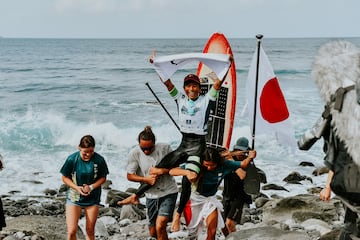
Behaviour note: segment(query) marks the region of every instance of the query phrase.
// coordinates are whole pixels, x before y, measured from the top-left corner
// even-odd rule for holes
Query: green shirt
[[[62,175],[66,177],[70,177],[76,185],[81,186],[84,184],[91,185],[99,179],[106,176],[109,173],[107,165],[104,158],[100,155],[95,152],[89,161],[84,161],[80,156],[80,152],[75,152],[69,156],[62,167],[60,171]],[[90,196],[81,196],[79,192],[71,188],[68,189],[67,194],[67,199],[76,204],[82,206],[86,206],[97,205],[100,203],[101,193],[101,186],[91,191]]]

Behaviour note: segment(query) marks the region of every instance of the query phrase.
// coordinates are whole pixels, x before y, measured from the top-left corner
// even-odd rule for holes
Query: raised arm
[[[210,78],[214,81],[213,88],[216,90],[220,90],[222,82],[214,72],[211,72],[206,75],[206,76]]]
[[[246,168],[252,159],[256,158],[256,151],[254,150],[249,150],[249,154],[248,154],[247,158],[242,161],[241,160],[241,165],[240,167],[244,169],[246,169]]]
[[[209,76],[214,80],[214,84],[213,86],[215,90],[220,90],[222,84],[226,78],[231,65],[230,65],[226,73],[222,79],[220,80],[214,72],[211,73],[212,76]],[[233,57],[231,56],[230,55],[230,59],[231,63],[233,61]]]
[[[169,78],[168,80],[167,80],[164,82],[163,82],[169,92],[170,92],[174,89],[174,85]]]

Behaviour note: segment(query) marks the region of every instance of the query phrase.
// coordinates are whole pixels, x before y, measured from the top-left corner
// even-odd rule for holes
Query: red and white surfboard
[[[236,103],[236,70],[234,61],[232,61],[229,71],[223,83],[217,100],[210,114],[208,129],[208,134],[207,145],[219,148],[225,148],[229,149],[233,129]],[[214,33],[209,39],[204,48],[203,53],[214,53],[229,54],[233,56],[232,50],[230,45],[224,34],[218,33]],[[212,80],[207,78],[206,75],[212,71],[211,69],[201,62],[200,62],[197,70],[197,74],[202,81],[202,93],[206,93],[212,85]]]

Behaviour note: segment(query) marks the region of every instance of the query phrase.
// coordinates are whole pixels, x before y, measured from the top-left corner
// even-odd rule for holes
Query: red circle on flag
[[[267,121],[271,123],[275,123],[280,122],[288,118],[289,114],[284,97],[280,88],[277,78],[276,77],[266,82],[263,88],[259,99],[260,109],[263,118]]]

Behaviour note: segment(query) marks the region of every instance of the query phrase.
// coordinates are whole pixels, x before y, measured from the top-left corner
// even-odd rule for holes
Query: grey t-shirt
[[[170,145],[163,143],[157,143],[153,152],[149,155],[144,154],[138,145],[129,153],[127,165],[127,173],[131,174],[135,174],[141,176],[148,176],[150,168],[156,166],[161,160],[165,155],[172,151]],[[155,199],[174,193],[178,192],[177,186],[175,178],[167,174],[159,177],[156,182],[149,190],[145,192],[145,196],[151,199]]]

